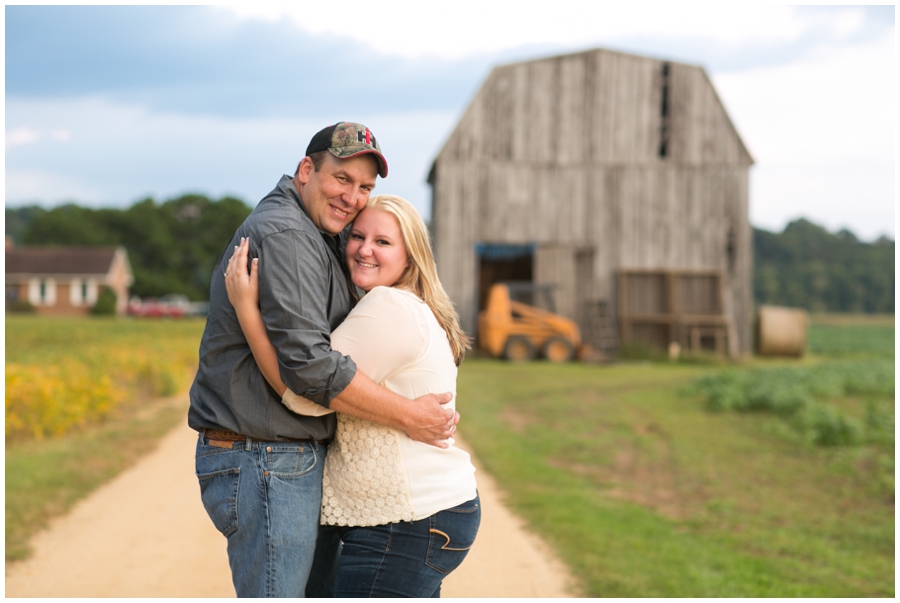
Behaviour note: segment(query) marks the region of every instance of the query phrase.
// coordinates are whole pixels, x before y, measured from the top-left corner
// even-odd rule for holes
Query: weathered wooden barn
[[[500,280],[523,280],[556,288],[556,311],[577,321],[586,340],[602,348],[612,347],[603,336],[605,324],[618,336],[618,343],[642,342],[666,348],[676,341],[682,349],[708,348],[739,355],[751,351],[752,293],[752,242],[748,214],[748,176],[753,160],[734,127],[703,68],[696,66],[600,49],[495,67],[491,72],[433,162],[428,181],[432,188],[432,227],[441,281],[458,308],[464,328],[473,334],[489,285]]]

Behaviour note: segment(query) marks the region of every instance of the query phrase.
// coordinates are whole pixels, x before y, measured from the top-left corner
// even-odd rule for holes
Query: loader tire
[[[535,349],[533,344],[527,337],[521,336],[510,336],[505,343],[503,351],[503,357],[509,361],[518,362],[534,360],[535,355]]]
[[[562,337],[551,337],[542,345],[542,356],[550,362],[560,363],[569,361],[575,356],[575,349],[571,342]]]

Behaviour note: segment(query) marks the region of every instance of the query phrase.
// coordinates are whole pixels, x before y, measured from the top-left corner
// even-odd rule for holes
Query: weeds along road
[[[34,537],[34,555],[26,561],[6,565],[6,597],[234,597],[223,537],[214,529],[202,506],[192,463],[197,434],[183,423],[162,439],[156,451],[76,505],[70,514],[53,522],[50,528]],[[479,468],[477,475],[484,516],[477,541],[463,565],[444,582],[443,597],[530,597],[553,598],[573,596],[571,575],[545,544],[524,529],[523,523],[503,506],[495,483]]]

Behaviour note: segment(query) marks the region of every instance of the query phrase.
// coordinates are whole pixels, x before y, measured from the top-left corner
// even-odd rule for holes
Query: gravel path
[[[223,537],[214,529],[202,506],[193,467],[193,452],[197,434],[183,424],[164,438],[155,452],[77,505],[71,512],[34,538],[34,555],[26,561],[6,565],[6,597],[234,597]],[[524,524],[503,506],[498,489],[490,477],[479,469],[477,476],[483,507],[483,521],[476,544],[461,567],[447,578],[442,589],[443,597],[527,597],[556,598],[573,596],[569,587],[573,583],[567,571],[542,541],[524,529]]]

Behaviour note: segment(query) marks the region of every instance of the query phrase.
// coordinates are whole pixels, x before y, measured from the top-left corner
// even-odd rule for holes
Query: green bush
[[[792,417],[795,428],[818,445],[827,446],[855,445],[863,442],[863,428],[858,421],[841,413],[828,404],[813,403],[807,405]]]
[[[743,370],[729,370],[705,376],[695,381],[693,387],[703,398],[709,411],[768,412],[783,418],[805,438],[821,446],[853,445],[871,441],[893,441],[893,413],[883,411],[870,399],[865,424],[844,414],[832,406],[827,401],[852,396],[892,398],[894,394],[894,369],[892,361],[830,363],[812,367],[784,367]]]
[[[96,315],[115,315],[116,313],[117,297],[114,291],[108,287],[103,287],[100,291],[96,303],[91,309],[91,314]]]
[[[893,406],[893,400],[888,400],[888,404],[877,404],[871,399],[866,406],[866,428],[868,439],[874,443],[888,444],[893,446],[895,441],[895,421],[894,414],[888,410]]]
[[[622,344],[617,351],[617,356],[622,359],[629,360],[645,360],[660,361],[665,360],[669,357],[665,351],[649,344],[638,341],[626,344]]]
[[[35,313],[36,309],[31,303],[26,300],[15,300],[7,304],[6,308],[8,312],[19,313],[25,314],[26,313]]]

